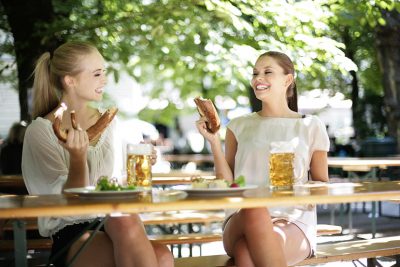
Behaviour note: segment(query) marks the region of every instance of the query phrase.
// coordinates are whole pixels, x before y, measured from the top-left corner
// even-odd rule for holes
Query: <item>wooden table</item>
[[[164,160],[171,162],[177,162],[182,163],[189,162],[193,162],[197,164],[206,162],[208,163],[212,163],[214,162],[213,155],[211,154],[166,154],[162,156]]]
[[[361,158],[355,157],[328,157],[328,166],[332,168],[340,168],[348,173],[348,177],[347,177],[350,181],[357,180],[368,180],[377,181],[381,180],[380,174],[380,170],[386,169],[389,167],[400,166],[400,157],[365,157]],[[372,234],[374,238],[376,231],[376,222],[375,217],[380,216],[381,214],[381,202],[378,202],[378,209],[376,208],[377,204],[374,200],[372,203],[371,214],[372,218],[371,222],[372,226]],[[352,221],[351,204],[349,204],[349,228],[350,234],[352,231]],[[334,211],[332,210],[331,220],[331,224],[334,224],[333,219],[334,218],[333,213]],[[340,205],[340,213],[343,213],[343,205]],[[362,177],[359,173],[360,172],[366,173]]]
[[[20,253],[26,253],[26,236],[24,225],[21,220],[28,217],[55,216],[64,216],[94,214],[104,215],[108,214],[137,213],[178,210],[204,210],[234,208],[267,207],[307,204],[324,204],[350,202],[375,201],[400,198],[400,181],[392,181],[390,182],[378,182],[311,184],[296,187],[292,190],[278,191],[274,192],[266,188],[247,190],[241,195],[210,197],[212,196],[195,197],[187,196],[186,192],[173,190],[153,190],[152,194],[139,194],[131,198],[109,198],[105,199],[95,198],[82,198],[72,194],[54,195],[32,195],[28,196],[18,195],[0,195],[0,218],[16,218],[16,224],[14,224],[14,233],[16,266],[26,266],[26,258]]]
[[[130,198],[81,198],[73,194],[53,195],[31,195],[27,196],[15,195],[0,195],[0,218],[18,218],[48,216],[63,216],[93,214],[134,213],[179,210],[203,210],[233,208],[288,206],[302,204],[322,204],[388,200],[400,197],[400,181],[382,182],[338,183],[319,183],[297,186],[292,190],[272,192],[267,188],[260,188],[245,191],[243,195],[223,196],[186,197],[186,192],[174,190],[154,190],[152,194],[140,194],[136,197]]]
[[[363,158],[351,157],[328,157],[328,167],[337,167],[345,169],[348,168],[358,168],[356,167],[365,168],[376,168],[385,169],[391,166],[400,166],[400,158],[396,157],[367,157]]]
[[[384,169],[390,166],[400,166],[400,157],[365,157],[361,158],[357,157],[328,157],[328,167],[338,167],[342,168],[353,167],[360,167],[371,168],[376,167]],[[163,155],[163,159],[170,162],[186,162],[205,163],[203,162],[213,163],[214,161],[212,154],[167,154]]]
[[[328,157],[328,165],[331,167],[356,166],[361,166],[376,167],[385,168],[389,166],[400,166],[400,157],[339,157]],[[213,162],[214,160],[212,154],[167,154],[163,155],[163,159],[172,162],[194,162],[198,163],[207,162]]]

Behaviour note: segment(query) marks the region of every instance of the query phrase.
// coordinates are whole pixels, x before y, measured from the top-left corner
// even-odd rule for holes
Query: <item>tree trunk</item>
[[[395,138],[397,141],[397,151],[400,152],[400,121],[399,123],[400,115],[400,75],[398,75],[400,72],[400,13],[394,10],[394,11],[384,13],[387,23],[385,26],[379,27],[376,33],[376,42],[379,65],[383,76],[384,97],[385,109],[387,117],[388,131],[390,136]]]
[[[359,87],[357,75],[356,71],[349,71],[352,78],[351,85],[352,91],[351,89],[352,111],[352,117],[353,121],[354,133],[356,139],[360,138],[360,130],[362,127],[363,122],[363,118],[360,106],[359,95]],[[352,43],[352,38],[350,35],[348,26],[347,28],[346,26],[342,34],[342,38],[344,43],[346,47],[344,52],[346,56],[354,62],[355,62],[355,52]]]
[[[30,0],[0,0],[4,7],[14,40],[15,54],[17,63],[19,99],[21,112],[20,119],[30,121],[30,111],[28,105],[28,89],[32,88],[33,80],[32,74],[35,62],[40,55],[45,52],[54,49],[59,42],[53,38],[45,38],[49,42],[44,43],[44,37],[49,37],[37,34],[46,32],[39,29],[42,23],[49,23],[54,20],[54,14],[51,0],[37,0],[34,5]]]

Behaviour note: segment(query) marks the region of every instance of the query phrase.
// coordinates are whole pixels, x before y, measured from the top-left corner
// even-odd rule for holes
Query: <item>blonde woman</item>
[[[121,170],[123,163],[119,156],[122,152],[116,137],[116,120],[112,121],[99,137],[89,142],[86,130],[96,122],[102,114],[100,110],[90,107],[89,101],[102,101],[104,89],[107,82],[104,58],[94,46],[81,42],[68,42],[57,48],[53,54],[46,52],[38,59],[34,74],[34,100],[33,121],[27,129],[24,142],[22,168],[24,180],[30,194],[61,194],[63,189],[93,185],[101,175],[111,176]],[[167,247],[153,244],[149,241],[139,216],[135,214],[119,217],[109,217],[102,228],[75,261],[73,266],[144,266],[148,267],[161,266],[168,267],[173,266],[173,257]],[[53,245],[51,259],[56,266],[63,266],[70,261],[97,224],[94,216],[72,216],[70,217],[53,217],[39,218],[38,222],[40,234],[53,239]],[[52,124],[55,118],[54,113],[62,101],[68,108],[75,110],[79,130],[72,128],[70,116],[63,116],[61,127],[69,130],[66,142],[59,141],[53,131]],[[68,248],[63,252],[64,247]]]

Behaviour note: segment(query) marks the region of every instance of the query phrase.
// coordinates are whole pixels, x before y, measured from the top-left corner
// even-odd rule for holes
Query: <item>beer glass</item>
[[[152,171],[151,156],[153,148],[151,144],[127,144],[127,184],[132,185],[146,189],[151,190],[152,184]]]
[[[293,187],[294,181],[294,167],[293,169],[294,161],[294,153],[271,153],[269,163],[270,169],[269,174],[270,172],[270,187],[273,189],[289,189]]]
[[[296,164],[296,169],[294,168],[295,164],[295,151],[299,144],[299,138],[296,137],[288,141],[277,141],[271,142],[270,147],[269,169],[270,179],[270,188],[274,190],[285,189],[292,189],[293,185],[300,179],[302,178],[306,169],[300,161],[298,162],[301,164]]]

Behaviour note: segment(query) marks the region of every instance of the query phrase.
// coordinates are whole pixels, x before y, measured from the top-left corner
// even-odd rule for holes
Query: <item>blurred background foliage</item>
[[[148,97],[168,101],[163,111],[148,108],[141,111],[139,117],[148,121],[172,125],[175,117],[193,110],[192,98],[199,95],[213,99],[218,95],[230,98],[238,105],[250,105],[257,110],[258,103],[250,97],[249,82],[254,61],[260,53],[269,50],[278,50],[287,53],[296,64],[298,88],[302,91],[318,88],[341,92],[353,100],[353,119],[357,137],[390,135],[400,137],[395,119],[385,120],[387,113],[392,111],[385,100],[384,79],[391,79],[382,75],[387,67],[379,62],[379,49],[385,49],[377,44],[378,33],[385,27],[399,34],[399,21],[400,2],[396,0],[376,0],[372,1],[352,0],[266,0],[262,1],[250,0],[145,0],[139,1],[117,0],[42,0],[38,1],[20,0],[1,0],[0,11],[0,53],[12,56],[16,61],[0,61],[0,82],[12,81],[20,95],[21,119],[29,119],[27,90],[32,84],[31,74],[34,60],[43,52],[52,50],[64,41],[77,39],[90,41],[98,47],[109,64],[108,70],[117,82],[124,71],[142,85]],[[236,101],[247,96],[250,102]],[[390,67],[399,70],[400,63],[398,58],[397,65]],[[398,82],[391,90],[400,90]]]

